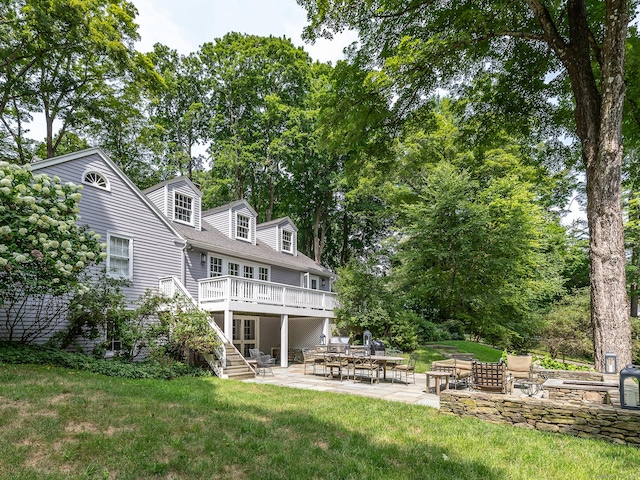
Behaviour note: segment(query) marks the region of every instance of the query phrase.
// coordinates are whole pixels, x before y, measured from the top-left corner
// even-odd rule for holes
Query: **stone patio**
[[[379,384],[371,384],[366,380],[360,381],[332,379],[326,378],[320,374],[312,375],[308,366],[308,373],[304,375],[304,366],[300,364],[291,364],[288,368],[276,367],[272,368],[274,375],[259,375],[252,379],[242,380],[246,382],[251,382],[275,385],[294,388],[364,396],[392,401],[396,401],[427,406],[438,409],[440,405],[440,398],[434,394],[426,392],[426,374],[416,373],[415,378],[416,383],[407,384],[399,382],[392,383],[389,371],[387,381],[381,380]]]

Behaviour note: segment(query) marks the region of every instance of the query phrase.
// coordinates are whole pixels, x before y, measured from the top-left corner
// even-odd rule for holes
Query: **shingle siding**
[[[274,225],[268,228],[261,229],[256,232],[257,238],[266,244],[274,250],[279,251],[278,238],[278,229],[276,225]]]
[[[203,219],[223,234],[228,237],[230,237],[230,213],[227,209],[207,216],[203,216]]]
[[[166,189],[163,187],[147,194],[147,196],[151,202],[155,205],[158,210],[165,215],[167,215],[166,202]]]
[[[101,235],[103,243],[107,241],[107,233],[126,236],[133,238],[133,273],[132,286],[123,289],[129,300],[134,300],[148,289],[158,288],[158,279],[164,276],[174,276],[181,278],[182,241],[177,239],[175,234],[158,217],[104,161],[97,154],[88,157],[40,169],[36,172],[59,176],[63,182],[81,183],[83,171],[90,169],[98,170],[107,177],[111,187],[110,191],[85,185],[80,203],[80,224],[88,224],[92,230]]]
[[[193,221],[192,226],[197,230],[201,230],[201,199],[197,192],[194,192],[190,185],[186,181],[178,182],[168,184],[166,187],[168,191],[167,199],[168,203],[167,215],[170,220],[175,221],[175,215],[174,209],[175,201],[175,196],[176,192],[180,193],[191,198],[192,200],[192,207]]]

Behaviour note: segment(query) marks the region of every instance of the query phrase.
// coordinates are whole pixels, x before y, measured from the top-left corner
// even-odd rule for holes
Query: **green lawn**
[[[122,379],[52,367],[0,364],[0,478],[5,479],[316,479],[565,479],[628,478],[640,470],[640,450],[602,442],[527,430],[438,414],[432,408],[360,397],[206,378],[185,377],[170,381]]]
[[[446,357],[432,346],[446,345],[454,347],[449,353],[472,353],[478,361],[491,362],[499,361],[502,354],[502,351],[474,342],[453,340],[436,342],[419,347],[416,351],[418,354],[418,360],[416,366],[416,372],[424,372],[429,370],[433,361],[441,360]]]

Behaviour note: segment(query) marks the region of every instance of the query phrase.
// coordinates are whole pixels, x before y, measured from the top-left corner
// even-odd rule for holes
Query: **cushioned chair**
[[[350,366],[349,359],[343,356],[339,353],[324,353],[324,369],[325,377],[334,377],[336,370],[341,382],[344,377],[349,378]]]
[[[506,365],[502,362],[478,362],[476,361],[472,363],[472,388],[475,390],[499,393],[512,393],[513,383],[513,379],[506,374]]]
[[[515,379],[525,379],[530,381],[532,378],[532,355],[526,355],[519,356],[513,355],[507,355],[506,372],[507,375],[511,375]]]
[[[356,381],[359,371],[361,378],[365,376],[370,379],[370,383],[373,384],[374,379],[379,384],[380,366],[377,361],[372,359],[368,356],[356,356],[354,359],[354,382]]]
[[[304,373],[306,376],[306,370],[307,366],[312,367],[312,373],[316,375],[316,366],[321,365],[325,362],[323,359],[317,355],[317,349],[302,348],[304,368]]]
[[[409,384],[408,383],[408,376],[411,375],[413,376],[413,383],[415,383],[415,368],[418,356],[418,353],[411,353],[408,361],[406,364],[402,364],[394,365],[391,370],[393,374],[392,382],[393,384],[398,377],[401,382],[403,374],[405,378],[405,383]]]
[[[460,387],[465,388],[469,386],[472,375],[472,361],[451,358],[449,359],[432,362],[431,369],[433,371],[446,371],[451,373],[451,377],[450,384],[456,388]]]

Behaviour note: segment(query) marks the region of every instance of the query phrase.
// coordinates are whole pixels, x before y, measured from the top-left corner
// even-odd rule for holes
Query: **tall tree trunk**
[[[321,263],[322,253],[322,244],[320,236],[320,225],[323,215],[323,208],[322,204],[318,203],[315,209],[314,221],[313,232],[313,241],[314,259],[317,263]]]
[[[591,320],[593,325],[595,366],[598,371],[604,371],[604,354],[609,351],[615,352],[620,366],[631,362],[631,332],[626,291],[625,262],[621,193],[622,139],[622,110],[625,92],[624,77],[624,61],[628,19],[628,0],[607,0],[605,33],[601,51],[594,47],[589,27],[585,0],[568,0],[567,13],[569,29],[569,42],[565,42],[556,28],[550,15],[540,0],[528,0],[529,5],[536,16],[544,32],[545,40],[554,51],[567,69],[575,100],[575,116],[578,136],[582,145],[582,158],[586,171],[587,209],[590,237]],[[600,79],[597,83],[592,62],[599,61]]]
[[[592,185],[587,187],[588,205],[587,212],[590,228],[590,241],[592,321],[594,333],[594,348],[595,364],[598,371],[604,371],[604,354],[609,351],[616,353],[620,366],[632,362],[631,329],[626,290],[624,234],[623,227],[621,193],[622,140],[622,117],[625,92],[624,67],[629,5],[627,0],[612,0],[606,2],[606,28],[602,51],[602,98],[598,149],[595,164],[587,165],[587,185],[591,177]]]

